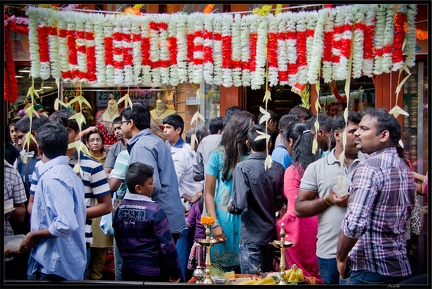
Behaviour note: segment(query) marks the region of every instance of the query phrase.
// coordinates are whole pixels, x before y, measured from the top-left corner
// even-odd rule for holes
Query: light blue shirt
[[[171,153],[166,144],[161,138],[151,133],[150,129],[144,129],[130,139],[127,144],[127,148],[130,154],[128,165],[138,161],[149,165],[154,168],[154,190],[151,197],[162,208],[168,219],[171,233],[180,233],[186,228],[186,224],[184,215],[184,211],[179,193],[179,186],[175,169]]]
[[[31,231],[36,231],[46,229],[56,238],[41,238],[31,252],[29,260],[28,275],[32,274],[39,268],[42,273],[47,274],[54,274],[62,277],[68,280],[83,280],[87,259],[86,255],[85,232],[86,208],[84,197],[85,193],[85,189],[82,182],[69,165],[68,157],[64,156],[60,156],[41,165],[38,169],[39,179],[36,190],[31,218]]]
[[[272,160],[277,162],[283,165],[286,170],[292,163],[292,158],[291,158],[285,145],[284,144],[280,144],[276,146],[271,155]]]

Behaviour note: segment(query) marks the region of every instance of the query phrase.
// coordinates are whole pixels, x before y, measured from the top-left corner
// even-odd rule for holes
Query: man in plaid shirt
[[[382,109],[373,109],[364,115],[355,134],[357,146],[359,150],[370,155],[360,163],[354,172],[351,181],[349,201],[347,211],[342,223],[336,254],[338,270],[342,279],[349,277],[348,281],[344,280],[339,283],[358,284],[396,284],[409,277],[412,273],[408,259],[404,234],[407,229],[407,222],[414,205],[416,189],[413,173],[402,158],[397,155],[396,146],[401,137],[401,127],[396,118]],[[345,276],[348,258],[350,262],[351,276]]]

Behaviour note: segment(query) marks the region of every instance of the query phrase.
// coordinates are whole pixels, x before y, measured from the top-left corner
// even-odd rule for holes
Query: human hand
[[[347,260],[343,261],[341,261],[337,260],[337,268],[340,274],[340,277],[343,279],[345,279],[345,274],[346,270]]]
[[[198,192],[191,198],[191,199],[190,203],[194,203],[200,199],[203,193],[202,191]]]
[[[213,237],[219,241],[219,242],[224,243],[226,239],[224,232],[221,226],[217,226],[212,229]]]
[[[18,248],[18,253],[25,253],[29,251],[35,246],[38,241],[38,238],[32,234],[32,232],[28,233],[27,233],[24,238],[20,245],[19,250]]]
[[[348,194],[342,197],[338,197],[336,193],[335,192],[331,192],[327,197],[328,201],[336,206],[344,208],[344,207],[348,207],[347,206],[349,198],[350,195]]]
[[[4,256],[7,258],[10,257],[14,257],[19,255],[18,249],[14,250],[13,249],[9,249],[4,252]]]

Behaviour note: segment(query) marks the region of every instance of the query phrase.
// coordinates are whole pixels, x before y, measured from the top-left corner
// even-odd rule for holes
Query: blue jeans
[[[113,238],[114,253],[115,267],[115,281],[122,281],[122,262],[123,264],[122,258],[120,254],[120,252],[116,242],[115,238]]]
[[[345,280],[340,284],[349,285],[366,284],[370,285],[391,284],[397,284],[404,280],[408,278],[409,277],[400,277],[386,276],[371,272],[365,271],[352,271],[350,277],[342,280]]]
[[[326,284],[339,284],[339,272],[337,268],[337,263],[336,258],[327,259],[318,257],[318,264],[320,272],[319,273],[325,285]]]
[[[239,246],[239,260],[241,272],[243,274],[259,274],[262,272],[267,272],[274,271],[273,263],[274,251],[274,247],[270,245],[241,244]]]
[[[182,231],[182,235],[181,238],[177,240],[176,246],[178,254],[179,263],[180,267],[181,279],[182,282],[187,282],[190,274],[188,271],[187,266],[188,261],[190,253],[193,243],[193,234],[189,234],[189,230],[187,228]]]

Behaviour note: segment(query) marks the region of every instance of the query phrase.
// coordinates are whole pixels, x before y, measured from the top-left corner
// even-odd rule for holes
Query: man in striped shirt
[[[93,236],[91,227],[92,219],[102,216],[111,212],[112,208],[111,193],[105,173],[104,173],[102,165],[84,154],[83,152],[78,153],[75,147],[67,149],[66,155],[69,157],[69,164],[73,169],[78,163],[81,168],[82,172],[79,176],[84,184],[85,190],[86,216],[85,231],[86,243],[88,250],[93,240]],[[68,135],[68,145],[80,139],[79,128],[78,124],[75,119],[69,119],[74,114],[68,110],[59,110],[50,115],[50,121],[60,123],[67,129]],[[28,207],[29,214],[31,214],[34,195],[38,181],[37,169],[32,178],[32,184],[30,190],[29,206]],[[88,255],[88,260],[90,259]]]
[[[342,222],[336,254],[338,270],[342,279],[349,277],[349,280],[339,281],[349,284],[396,284],[409,277],[412,273],[408,259],[404,234],[407,229],[407,221],[414,206],[416,188],[413,174],[403,159],[398,156],[396,146],[401,137],[401,127],[396,118],[382,109],[372,109],[364,115],[355,134],[357,147],[361,151],[370,155],[360,163],[354,172],[351,181],[349,202],[346,214]],[[350,262],[351,276],[345,276],[348,258]]]

